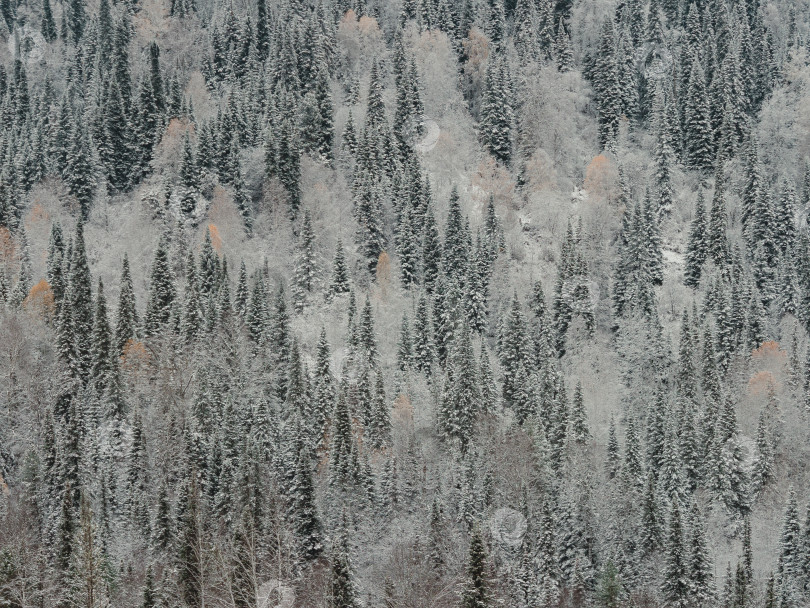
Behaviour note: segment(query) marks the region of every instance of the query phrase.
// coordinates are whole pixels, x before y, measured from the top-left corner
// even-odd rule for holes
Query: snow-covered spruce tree
[[[512,159],[514,120],[513,95],[510,71],[506,59],[498,54],[494,54],[488,62],[486,75],[484,95],[481,111],[481,119],[479,127],[480,138],[484,147],[492,156],[495,160],[508,166]]]
[[[689,583],[689,591],[695,604],[699,606],[710,606],[715,598],[715,589],[713,583],[713,568],[704,526],[703,517],[697,504],[693,502],[688,519],[688,536],[685,544],[688,550],[688,561],[687,576]]]
[[[666,562],[661,590],[668,605],[673,606],[688,606],[690,597],[690,585],[688,563],[688,554],[685,550],[682,524],[679,505],[676,499],[672,504],[669,517],[665,549]]]
[[[354,608],[358,606],[356,583],[354,577],[354,571],[350,557],[349,533],[347,519],[344,512],[343,520],[330,555],[330,572],[328,586],[328,602],[329,608]]]
[[[306,208],[303,218],[298,239],[298,252],[295,262],[293,296],[293,302],[297,311],[301,312],[306,304],[309,296],[314,290],[316,286],[318,265],[315,248],[315,236],[312,225],[311,212]]]
[[[463,453],[466,450],[472,438],[476,419],[482,408],[480,388],[478,382],[478,372],[472,346],[469,327],[465,325],[456,334],[446,368],[444,388],[438,419],[441,434],[450,442],[458,444]]]
[[[599,44],[594,61],[592,77],[597,106],[599,129],[599,144],[601,148],[611,150],[615,145],[615,140],[618,135],[621,106],[621,85],[615,32],[612,20],[608,19],[603,23]]]
[[[552,306],[552,311],[556,334],[555,346],[560,356],[565,353],[565,346],[568,330],[574,318],[581,318],[588,336],[592,336],[595,330],[595,320],[590,290],[587,263],[581,250],[581,223],[576,232],[569,223],[562,246]]]
[[[615,418],[611,417],[609,429],[607,448],[607,456],[605,464],[607,476],[610,480],[616,478],[620,468],[620,450],[616,432]]]
[[[345,253],[341,238],[339,238],[337,243],[335,256],[333,261],[331,283],[330,283],[328,295],[333,296],[348,293],[350,289],[348,270],[346,263]]]
[[[318,557],[323,551],[322,525],[317,510],[309,453],[302,441],[298,440],[297,461],[291,492],[290,510],[298,543],[298,550],[301,557],[306,560],[312,560]]]
[[[787,503],[784,514],[781,533],[779,542],[778,579],[781,585],[796,585],[797,577],[801,576],[802,560],[801,531],[796,494],[792,485],[789,490]]]
[[[149,296],[146,313],[144,319],[144,332],[147,337],[152,338],[156,337],[162,328],[166,327],[170,320],[175,303],[176,293],[173,274],[168,257],[168,241],[164,236],[159,243],[154,258],[152,266]]]
[[[97,184],[94,167],[92,163],[92,154],[86,131],[80,126],[79,119],[75,118],[75,123],[70,135],[70,145],[66,158],[66,164],[62,176],[70,192],[78,202],[82,219],[86,220],[89,216],[91,205]]]
[[[119,282],[120,286],[120,291],[119,295],[115,336],[116,345],[119,352],[123,352],[128,341],[136,338],[138,334],[139,320],[138,318],[133,283],[128,258],[126,252],[122,262],[121,278]]]
[[[686,249],[686,264],[684,274],[684,284],[695,289],[699,284],[704,265],[708,257],[707,236],[707,224],[703,194],[701,190],[698,195]]]
[[[467,566],[467,579],[462,596],[461,604],[463,608],[490,608],[491,600],[488,579],[487,553],[481,533],[478,527],[474,527],[470,541],[469,556]]]
[[[380,191],[380,187],[367,171],[361,175],[356,191],[354,201],[355,218],[357,223],[356,240],[369,271],[373,271],[386,244],[386,239],[383,229],[383,218],[382,195]]]
[[[715,156],[711,119],[709,109],[704,68],[698,58],[692,64],[686,91],[684,133],[686,164],[691,168],[703,171],[708,171],[713,167]]]

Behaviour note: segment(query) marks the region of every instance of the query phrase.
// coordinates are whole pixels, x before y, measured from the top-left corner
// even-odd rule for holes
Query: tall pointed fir
[[[712,126],[708,103],[708,96],[706,88],[705,72],[699,60],[695,60],[692,65],[686,93],[685,110],[685,131],[684,136],[686,152],[686,164],[691,168],[703,171],[709,171],[713,165],[715,157]]]
[[[704,265],[708,257],[707,236],[707,225],[703,192],[699,191],[687,244],[684,284],[695,289],[699,284]]]
[[[294,306],[299,313],[303,310],[309,296],[315,288],[317,267],[317,261],[315,249],[315,236],[312,225],[311,212],[306,208],[304,215],[297,243],[298,252],[295,263],[293,297]]]
[[[183,214],[188,218],[195,218],[197,209],[197,197],[199,185],[199,176],[196,163],[196,159],[188,132],[186,132],[183,141],[183,152],[180,170],[180,179],[183,190],[181,196],[180,208]]]
[[[93,324],[93,306],[91,286],[91,277],[85,247],[83,222],[77,224],[76,235],[74,240],[73,259],[68,277],[69,287],[69,295],[67,303],[63,308],[65,318],[70,318],[70,327],[75,357],[75,368],[82,381],[86,382],[89,376],[91,361],[91,340]]]
[[[333,264],[331,283],[329,289],[329,297],[333,296],[348,293],[350,290],[348,270],[346,262],[344,247],[340,238],[338,238]]]
[[[666,539],[665,553],[666,555],[663,581],[661,591],[669,607],[684,608],[689,605],[690,595],[690,581],[688,577],[689,573],[687,565],[688,554],[684,549],[683,529],[678,501],[674,500],[671,507],[668,525],[668,533]]]
[[[709,551],[708,540],[705,533],[702,515],[697,504],[693,503],[689,516],[689,527],[688,538],[689,560],[687,574],[689,585],[689,591],[694,601],[694,605],[700,608],[709,608],[714,600],[713,570],[714,566]]]
[[[138,332],[139,319],[138,319],[132,278],[127,254],[125,252],[122,264],[122,269],[120,283],[120,293],[118,302],[117,317],[115,336],[116,346],[119,353],[123,353],[128,341],[136,339]]]
[[[57,36],[57,30],[50,3],[50,0],[44,0],[43,5],[43,11],[40,30],[41,33],[46,42],[52,42],[56,40]]]
[[[490,608],[491,603],[487,569],[487,559],[486,548],[479,528],[475,526],[473,531],[470,543],[469,554],[467,566],[467,580],[462,595],[461,608]]]
[[[160,240],[153,262],[151,274],[149,296],[146,313],[144,320],[144,334],[152,339],[159,334],[161,329],[167,326],[170,320],[175,303],[176,291],[173,274],[168,256],[168,239],[164,237]]]
[[[308,452],[301,441],[299,441],[294,482],[291,492],[291,512],[295,523],[294,527],[297,539],[300,555],[306,560],[316,559],[323,551],[322,525],[317,510],[314,494],[315,490],[309,460]]]
[[[599,144],[602,149],[613,149],[618,132],[621,107],[621,84],[619,80],[619,67],[616,54],[616,42],[612,19],[607,18],[602,28],[601,37],[594,61],[592,77],[596,99],[599,129]]]
[[[351,563],[350,552],[348,524],[344,513],[343,521],[334,542],[330,558],[330,570],[328,586],[328,595],[327,599],[329,608],[355,608],[359,606],[353,568]]]
[[[495,160],[509,166],[512,156],[514,113],[511,86],[511,77],[506,60],[497,54],[492,54],[488,63],[485,82],[484,97],[481,110],[481,120],[479,128],[480,136],[485,149],[492,155]]]
[[[481,397],[477,371],[469,329],[466,325],[457,332],[447,367],[447,373],[439,415],[440,430],[443,436],[450,441],[457,442],[464,453],[472,437],[476,418],[481,409]]]

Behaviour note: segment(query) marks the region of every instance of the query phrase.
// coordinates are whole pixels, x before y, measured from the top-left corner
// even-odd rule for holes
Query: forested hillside
[[[810,605],[810,7],[802,0],[0,0],[0,608],[564,608],[798,608]]]

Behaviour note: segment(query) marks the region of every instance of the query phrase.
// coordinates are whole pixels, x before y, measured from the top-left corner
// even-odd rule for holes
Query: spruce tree
[[[689,605],[690,595],[690,583],[688,565],[688,555],[684,548],[684,539],[679,505],[676,499],[672,504],[670,512],[665,550],[666,560],[664,574],[661,591],[668,605],[676,607],[684,607]]]
[[[191,218],[195,216],[197,209],[197,196],[199,184],[199,176],[194,153],[188,132],[186,132],[183,141],[183,152],[180,170],[180,178],[183,189],[181,199],[181,210],[186,217]]]
[[[625,442],[625,455],[623,467],[623,474],[625,479],[636,491],[641,492],[644,484],[644,475],[640,442],[636,426],[635,418],[631,417],[628,421]]]
[[[343,245],[340,237],[337,243],[335,256],[333,262],[332,277],[329,292],[330,296],[338,295],[348,293],[350,289],[348,272]]]
[[[415,338],[413,347],[414,353],[414,363],[417,370],[426,375],[430,373],[431,367],[435,360],[435,348],[433,340],[427,297],[423,293],[418,300],[413,334]]]
[[[731,261],[731,253],[726,232],[727,218],[725,198],[725,188],[723,171],[722,167],[718,167],[715,182],[715,188],[709,217],[709,221],[706,235],[707,241],[707,255],[719,269],[724,269]]]
[[[62,176],[70,192],[76,199],[79,205],[81,220],[86,221],[89,217],[90,209],[96,185],[95,172],[91,162],[92,156],[87,134],[79,125],[79,120],[77,117],[70,135],[70,143],[66,158],[66,164]],[[73,0],[78,3],[82,0]]]
[[[699,191],[686,249],[686,262],[684,284],[695,289],[699,284],[703,268],[708,257],[707,226],[703,193]]]
[[[84,0],[70,0],[65,9],[65,14],[67,19],[67,23],[72,41],[77,46],[84,32],[87,18],[85,4]]]
[[[757,431],[756,442],[757,452],[754,463],[753,476],[753,480],[757,488],[761,490],[774,478],[774,455],[770,429],[767,421],[765,408],[760,413]]]
[[[293,487],[291,491],[291,511],[295,524],[295,530],[301,557],[306,560],[316,559],[323,552],[322,527],[317,511],[314,493],[314,487],[308,455],[303,443],[299,441],[298,454]]]
[[[466,451],[468,445],[472,437],[476,418],[481,409],[481,395],[478,383],[478,374],[470,337],[469,327],[465,326],[457,332],[448,364],[443,397],[438,417],[442,435],[449,441],[457,441],[462,451]]]
[[[511,91],[511,79],[506,60],[495,54],[490,57],[487,68],[479,131],[483,146],[492,156],[495,160],[509,167],[512,157],[514,118],[514,112]]]
[[[350,558],[350,551],[346,518],[345,512],[343,522],[338,532],[338,536],[334,544],[330,558],[330,568],[328,600],[329,608],[357,608],[358,602],[354,579],[354,574]]]
[[[608,438],[606,465],[606,471],[609,479],[613,479],[617,477],[621,466],[619,445],[616,433],[615,419],[611,415]]]
[[[136,339],[138,332],[138,328],[139,322],[138,318],[133,285],[127,253],[125,253],[122,264],[122,269],[120,283],[120,293],[118,303],[118,308],[115,335],[115,339],[118,353],[123,353],[125,347],[128,341]]]
[[[432,294],[440,271],[442,258],[442,245],[434,214],[433,206],[429,203],[425,212],[423,223],[421,245],[422,246],[421,257],[422,281],[428,294]]]
[[[705,533],[702,515],[697,504],[693,503],[689,516],[689,529],[687,543],[689,552],[687,572],[687,578],[689,582],[689,591],[696,606],[709,607],[714,598],[713,571],[713,564],[709,552],[708,540]]]
[[[46,42],[52,42],[56,40],[57,34],[56,24],[51,10],[50,0],[44,0],[43,5],[43,11],[40,31]]]
[[[409,371],[414,363],[413,344],[410,329],[410,325],[407,314],[404,314],[402,320],[397,348],[397,367],[400,371],[405,372]]]
[[[175,305],[176,291],[173,274],[168,257],[168,240],[164,237],[159,242],[152,266],[149,295],[146,313],[144,319],[144,332],[147,337],[154,338],[159,334],[160,330],[168,325]]]
[[[158,600],[155,585],[154,575],[152,567],[150,563],[147,567],[141,604],[140,605],[141,608],[156,608]]]
[[[685,112],[685,148],[686,164],[691,168],[703,171],[709,171],[713,165],[715,155],[714,150],[713,133],[709,111],[704,68],[698,59],[692,63],[691,71],[686,91]]]
[[[200,494],[196,479],[196,471],[192,469],[187,485],[183,488],[183,492],[178,507],[178,535],[176,547],[177,588],[181,599],[189,606],[197,606],[201,605],[204,586],[203,541],[200,507]]]
[[[371,176],[369,172],[365,171],[356,190],[354,201],[355,218],[357,222],[356,241],[365,260],[369,271],[373,272],[377,264],[380,255],[384,250],[386,242],[383,225],[382,193],[380,187]]]
[[[788,499],[784,514],[781,534],[779,544],[778,575],[782,584],[794,584],[796,577],[800,575],[802,564],[802,549],[800,544],[801,532],[795,489],[791,486],[788,493]]]
[[[331,371],[331,351],[327,340],[325,328],[322,329],[316,348],[316,361],[312,395],[313,401],[312,406],[316,437],[316,448],[322,448],[326,437],[327,423],[332,415],[336,391],[334,377]]]
[[[587,414],[585,409],[581,382],[578,382],[575,388],[573,399],[571,414],[571,429],[573,436],[576,441],[581,443],[586,441],[590,436],[587,420]]]
[[[601,37],[594,60],[592,77],[596,99],[599,130],[599,144],[602,149],[612,149],[615,145],[615,140],[618,135],[619,123],[621,108],[621,88],[619,66],[617,57],[615,33],[612,19],[606,19],[601,32]]]
[[[181,332],[187,344],[192,344],[200,334],[204,326],[203,312],[195,260],[192,252],[190,252],[186,263],[186,283],[184,292],[183,313]]]
[[[648,470],[642,502],[640,526],[641,524],[641,549],[645,555],[650,555],[658,551],[662,545],[662,519],[656,493],[656,482],[655,477],[652,471]]]
[[[67,303],[64,307],[65,317],[71,319],[68,323],[75,359],[74,365],[80,379],[86,383],[90,373],[92,345],[91,341],[93,325],[93,305],[91,287],[91,277],[85,247],[83,222],[77,224],[74,242],[73,257],[69,274],[69,295]]]
[[[312,221],[309,209],[305,211],[298,239],[298,253],[295,261],[293,299],[296,310],[301,313],[306,303],[308,296],[315,289],[317,266],[318,266],[315,249],[315,236],[312,226]]]
[[[67,590],[70,605],[85,606],[94,608],[108,605],[108,592],[104,560],[97,537],[96,527],[88,496],[82,491],[80,501],[80,518],[74,548],[71,554],[71,562]]]
[[[104,293],[103,283],[99,278],[97,293],[92,340],[91,363],[89,378],[98,395],[103,395],[109,387],[113,365],[113,356],[117,357],[113,352],[112,337],[107,313],[106,300]]]
[[[605,565],[599,580],[598,597],[601,605],[605,608],[618,608],[623,589],[620,576],[616,567],[610,558]]]
[[[475,526],[470,541],[469,555],[467,566],[467,579],[462,596],[461,604],[463,608],[489,608],[491,605],[489,585],[487,571],[487,557],[485,545],[479,528]]]

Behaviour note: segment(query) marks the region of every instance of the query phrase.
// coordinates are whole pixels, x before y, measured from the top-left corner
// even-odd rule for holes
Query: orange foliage
[[[388,255],[384,250],[379,255],[376,267],[376,281],[381,290],[384,295],[389,284],[391,276],[390,265],[390,259]]]
[[[402,424],[412,424],[413,420],[413,407],[408,397],[404,394],[400,394],[393,403],[393,416],[394,420]]]
[[[173,138],[181,138],[187,131],[191,137],[195,131],[194,123],[188,120],[176,118],[172,118],[166,128],[166,136]]]
[[[532,192],[540,192],[556,188],[556,173],[553,162],[546,151],[542,149],[537,149],[526,163],[524,172],[526,177],[528,190]]]
[[[781,384],[779,378],[785,371],[787,363],[787,354],[776,341],[767,341],[751,352],[751,362],[755,370],[748,382],[748,392],[754,395],[763,395],[768,393],[770,387],[777,391],[781,389]]]
[[[339,34],[345,37],[353,38],[359,42],[356,37],[364,38],[368,41],[381,38],[381,31],[378,23],[375,18],[367,16],[363,16],[358,20],[356,13],[351,9],[345,13],[338,26]]]
[[[614,162],[602,153],[593,158],[586,169],[586,174],[584,182],[584,188],[591,199],[600,200],[612,200],[615,196],[617,191],[618,173]]]
[[[130,338],[124,346],[121,358],[121,365],[122,369],[130,373],[134,373],[141,369],[149,362],[150,356],[145,346],[142,342]]]
[[[751,355],[753,361],[761,364],[770,362],[783,363],[787,361],[787,354],[781,348],[778,342],[772,340],[765,342],[756,349],[752,350]]]
[[[212,224],[219,226],[227,227],[233,225],[236,221],[241,227],[241,218],[238,213],[238,210],[229,191],[220,185],[214,186],[211,201],[207,215]]]
[[[341,20],[339,27],[344,28],[348,28],[353,27],[357,20],[357,15],[353,9],[349,9],[344,15]]]
[[[358,28],[361,33],[365,35],[379,35],[380,31],[379,25],[376,19],[368,16],[364,16],[360,18],[358,24]]]
[[[32,287],[23,303],[26,308],[36,313],[45,318],[49,318],[54,313],[54,294],[48,282],[44,278]]]
[[[218,227],[215,224],[211,223],[208,226],[212,246],[216,252],[221,254],[222,244],[223,244],[222,239],[220,235]]]
[[[478,167],[477,171],[472,178],[472,186],[482,189],[485,194],[484,203],[488,200],[489,195],[492,194],[496,203],[505,205],[513,203],[513,196],[515,185],[509,172],[504,168],[498,165],[492,157],[488,156],[484,159]]]
[[[749,379],[747,389],[750,394],[758,396],[769,394],[771,387],[775,390],[777,389],[777,384],[774,375],[768,371],[761,371],[756,373]]]
[[[467,38],[462,41],[463,48],[468,59],[465,66],[465,72],[479,72],[483,71],[483,67],[489,55],[489,42],[486,36],[477,27],[473,27],[470,32]]]
[[[175,167],[179,168],[180,160],[182,156],[184,136],[187,132],[193,139],[194,129],[194,125],[188,119],[173,118],[166,127],[161,137],[159,144],[155,147],[154,156],[154,161],[156,166],[166,168]]]
[[[49,213],[45,210],[41,204],[37,203],[38,204],[33,205],[30,212],[29,219],[30,224],[37,224],[46,223],[50,221],[50,217]]]
[[[15,249],[15,244],[10,232],[7,228],[0,226],[0,261],[5,262],[10,262],[14,259]]]

